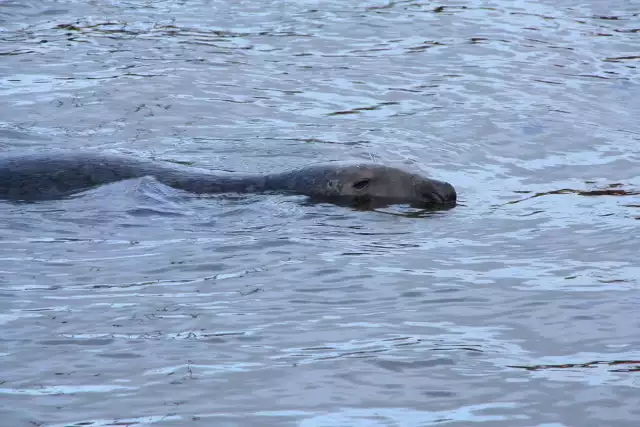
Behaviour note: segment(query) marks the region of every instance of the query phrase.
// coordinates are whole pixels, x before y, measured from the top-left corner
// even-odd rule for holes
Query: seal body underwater
[[[154,160],[146,160],[128,156],[90,152],[53,152],[32,154],[0,154],[0,199],[19,201],[33,201],[63,198],[102,185],[118,181],[149,176],[166,185],[197,194],[278,192],[298,194],[337,203],[372,204],[377,205],[406,204],[423,207],[436,206],[456,206],[456,191],[451,184],[416,173],[381,164],[355,161],[318,163],[292,170],[265,174],[254,174],[214,171]]]

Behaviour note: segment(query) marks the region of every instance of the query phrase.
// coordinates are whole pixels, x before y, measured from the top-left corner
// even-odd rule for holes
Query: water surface
[[[460,1],[440,3],[413,1],[62,1],[0,1],[0,149],[22,151],[90,148],[191,163],[203,167],[267,173],[319,161],[361,158],[405,164],[455,184],[461,200],[454,210],[412,215],[400,208],[366,212],[307,202],[303,197],[262,195],[195,198],[145,179],[107,185],[71,199],[34,204],[0,204],[0,416],[6,426],[432,426],[635,426],[640,416],[639,262],[640,152],[640,4],[636,1]]]

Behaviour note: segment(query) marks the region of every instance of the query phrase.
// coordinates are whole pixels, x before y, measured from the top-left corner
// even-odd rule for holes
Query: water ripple
[[[460,202],[454,210],[418,212],[400,207],[364,212],[284,195],[234,195],[194,197],[145,178],[101,187],[69,199],[36,204],[0,203],[0,304],[3,419],[16,425],[306,425],[419,425],[484,423],[493,426],[627,425],[639,418],[636,401],[638,277],[639,146],[638,9],[629,1],[477,1],[441,4],[418,1],[317,2],[191,1],[26,1],[4,1],[0,6],[0,101],[0,150],[96,149],[175,161],[201,167],[254,172],[282,170],[322,160],[366,159],[417,169],[455,184]]]

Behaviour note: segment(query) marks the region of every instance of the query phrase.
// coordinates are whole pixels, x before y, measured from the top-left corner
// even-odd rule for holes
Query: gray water
[[[73,199],[33,204],[0,203],[0,426],[433,426],[636,426],[640,420],[640,265],[638,261],[640,213],[640,1],[346,1],[286,1],[0,0],[0,150],[20,152],[88,148],[191,163],[201,167],[257,172],[282,170],[318,161],[361,158],[416,167],[457,187],[461,204],[452,210],[421,214],[398,206],[371,212],[308,202],[302,197],[269,195],[193,197],[144,178],[94,189]]]

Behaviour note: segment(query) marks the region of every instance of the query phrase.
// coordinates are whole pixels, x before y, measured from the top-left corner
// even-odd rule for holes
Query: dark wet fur
[[[151,176],[165,185],[197,194],[279,192],[307,195],[312,199],[321,200],[333,203],[372,208],[390,204],[433,205],[455,205],[456,193],[450,184],[379,164],[348,162],[332,162],[312,165],[304,168],[269,174],[248,174],[206,170],[167,162],[153,161],[118,155],[94,153],[54,153],[5,155],[0,156],[0,199],[19,201],[34,201],[64,198],[98,186],[123,180]],[[363,177],[372,181],[371,189],[360,189],[358,180]]]

